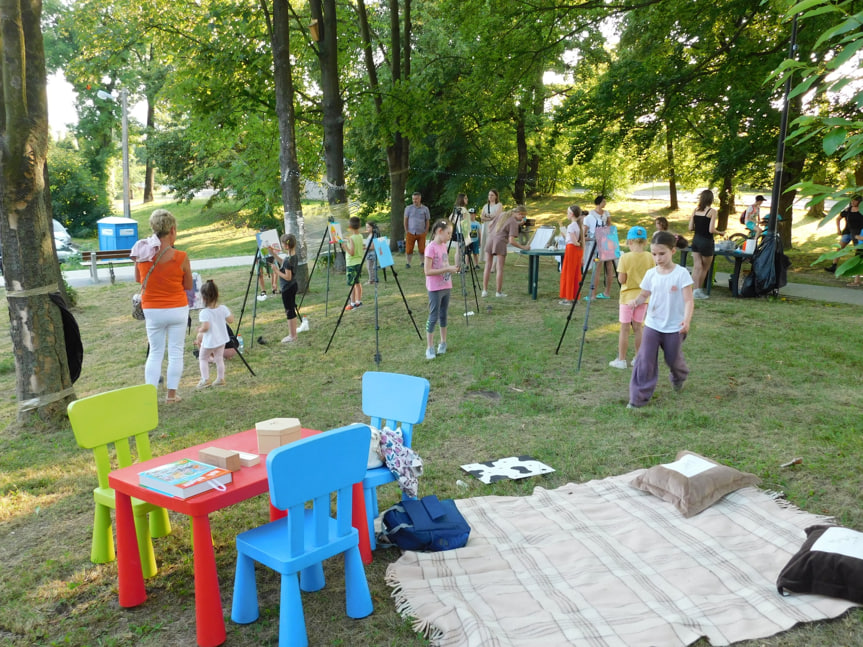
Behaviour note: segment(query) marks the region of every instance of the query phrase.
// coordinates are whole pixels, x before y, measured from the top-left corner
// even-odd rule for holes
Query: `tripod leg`
[[[329,237],[329,227],[325,227],[324,231],[311,272],[310,272],[307,283],[307,289],[304,290],[299,302],[298,307],[302,305],[305,295],[308,291],[308,285],[310,285],[312,277],[313,276],[321,254],[325,241],[328,241]]]
[[[398,275],[395,269],[395,266],[393,266],[392,271],[394,279],[397,285],[401,296],[404,303],[409,316],[414,326],[417,333],[419,339],[422,340],[423,339],[413,315],[412,311],[409,306],[403,290],[400,283],[398,279]]]
[[[587,302],[587,306],[585,310],[585,316],[580,347],[579,352],[576,372],[580,371],[582,357],[586,334],[588,328],[588,324],[590,308],[593,302],[592,299]],[[591,281],[591,291],[593,291],[596,286],[597,269],[598,262],[593,260],[594,266]]]
[[[582,270],[581,276],[574,299],[569,310],[564,328],[555,353],[558,354],[559,352],[575,307],[579,300],[586,277],[587,271]],[[594,241],[590,251],[591,257],[595,250],[595,243]],[[595,270],[595,263],[594,265],[594,272]]]
[[[235,349],[237,355],[242,361],[252,376],[256,376],[256,375],[242,353],[240,353],[239,349]]]

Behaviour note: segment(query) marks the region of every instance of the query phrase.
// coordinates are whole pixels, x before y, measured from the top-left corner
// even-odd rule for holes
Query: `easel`
[[[471,277],[474,295],[477,311],[479,310],[477,287],[478,281],[475,268],[469,261],[469,256],[466,252],[466,247],[467,243],[463,234],[460,229],[463,218],[463,207],[458,207],[454,213],[455,217],[454,222],[451,218],[454,233],[458,232],[458,238],[457,263],[460,269],[459,272],[464,302],[464,316],[466,325],[469,325],[468,317],[475,315],[474,311],[468,310],[468,295],[465,274],[469,269]],[[451,236],[447,250],[448,256],[453,240]],[[465,266],[466,262],[469,267]]]
[[[325,316],[327,316],[328,310],[328,297],[330,289],[330,281],[331,269],[334,265],[336,252],[335,243],[330,236],[329,228],[329,224],[335,222],[334,216],[329,216],[327,220],[327,225],[324,229],[323,235],[320,242],[312,269],[309,275],[307,283],[307,288],[300,297],[300,301],[297,307],[298,312],[310,285],[324,245],[327,241],[328,249],[328,266],[325,295]]]
[[[368,245],[365,249],[356,275],[353,282],[350,286],[345,300],[335,327],[325,350],[325,354],[328,352],[343,317],[352,294],[354,286],[359,283],[363,268],[372,245]],[[378,284],[375,282],[374,300],[375,322],[375,332],[376,346],[374,359],[377,366],[379,366],[381,359],[379,348],[379,321],[378,298]],[[422,336],[419,330],[398,278],[394,263],[392,266],[392,273],[409,316],[420,340],[422,340]],[[384,267],[383,262],[378,255],[378,261],[381,262],[381,267]],[[371,243],[374,244],[374,237]]]
[[[587,272],[583,271],[581,277],[574,299],[569,311],[564,329],[555,352],[555,354],[559,354],[560,349],[574,311],[575,307],[578,302],[585,280]],[[593,266],[592,271],[590,287],[591,292],[595,291],[596,285],[597,271],[599,260],[596,256],[596,240],[592,238],[590,250],[588,257]],[[583,331],[579,353],[577,367],[577,373],[580,369],[582,356],[588,324],[590,308],[593,301],[591,298],[587,303],[583,327]]]

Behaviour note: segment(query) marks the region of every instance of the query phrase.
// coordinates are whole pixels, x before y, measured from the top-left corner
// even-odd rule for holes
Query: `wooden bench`
[[[134,262],[130,257],[131,249],[123,250],[104,250],[85,252],[82,253],[82,265],[90,265],[91,280],[95,283],[99,282],[97,268],[100,263],[108,265],[111,283],[115,284],[115,276],[113,266],[114,262],[121,263],[130,263]],[[83,260],[89,256],[89,261]]]

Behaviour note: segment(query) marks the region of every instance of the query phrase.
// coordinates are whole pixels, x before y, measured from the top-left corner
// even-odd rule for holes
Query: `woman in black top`
[[[692,278],[694,283],[693,297],[697,299],[707,299],[709,295],[701,288],[713,260],[714,252],[714,243],[713,236],[716,232],[716,224],[717,210],[711,207],[714,197],[710,190],[705,190],[700,194],[698,207],[694,211],[689,222],[689,230],[695,232],[691,245],[693,260]]]

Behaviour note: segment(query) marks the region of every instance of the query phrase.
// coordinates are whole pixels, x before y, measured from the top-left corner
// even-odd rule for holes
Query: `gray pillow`
[[[680,451],[674,462],[655,466],[635,478],[631,483],[634,487],[652,494],[674,505],[687,518],[695,515],[707,508],[727,494],[740,488],[757,484],[761,481],[757,476],[720,464],[690,451]]]

